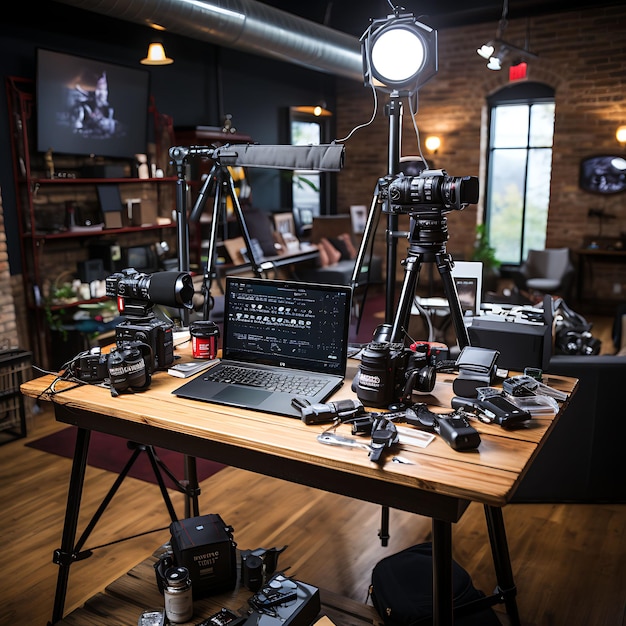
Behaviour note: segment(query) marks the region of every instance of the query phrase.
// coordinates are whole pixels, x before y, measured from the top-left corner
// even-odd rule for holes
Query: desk
[[[296,265],[310,261],[317,261],[319,254],[317,247],[312,246],[293,252],[287,252],[283,254],[269,257],[264,257],[260,264],[261,270],[268,271],[287,266]],[[219,264],[215,266],[220,289],[223,294],[223,288],[221,282],[223,276],[248,272],[254,272],[254,269],[249,261],[238,264]]]
[[[52,624],[62,619],[70,566],[75,553],[75,540],[91,431],[106,432],[134,441],[176,450],[192,457],[206,458],[251,471],[432,518],[433,556],[433,623],[439,626],[452,626],[452,524],[458,522],[472,500],[484,504],[500,597],[513,623],[519,623],[514,586],[501,508],[510,501],[521,479],[556,423],[558,416],[534,418],[527,428],[508,432],[495,425],[476,424],[482,440],[477,451],[457,453],[438,437],[425,449],[403,445],[400,454],[415,464],[386,463],[383,467],[371,462],[363,450],[329,446],[317,442],[316,437],[326,426],[308,426],[299,420],[178,398],[170,393],[183,382],[162,372],[156,372],[148,391],[113,398],[107,389],[82,385],[51,396],[44,393],[55,378],[51,374],[22,384],[21,391],[29,396],[52,400],[57,421],[78,426],[61,547],[55,554],[59,569]],[[449,412],[453,376],[441,374],[428,402]],[[578,383],[574,378],[551,376],[546,384],[573,393]],[[334,399],[353,397],[349,383],[358,364],[352,363],[347,382]],[[57,384],[57,391],[72,387],[71,383]],[[343,425],[338,432],[350,434],[350,427]]]

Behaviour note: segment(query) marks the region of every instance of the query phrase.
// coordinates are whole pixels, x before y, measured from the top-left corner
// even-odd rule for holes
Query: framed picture
[[[364,233],[366,227],[368,214],[366,205],[351,205],[350,209],[352,228],[354,234],[360,234]]]
[[[603,194],[612,194],[626,191],[626,157],[615,155],[597,155],[582,159],[580,166],[579,185],[582,190],[592,193]]]
[[[285,212],[283,213],[277,213],[273,215],[274,223],[276,231],[282,235],[286,233],[290,234],[295,236],[295,224],[292,212]]]

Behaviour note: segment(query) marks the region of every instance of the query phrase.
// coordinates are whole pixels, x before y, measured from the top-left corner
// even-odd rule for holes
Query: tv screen
[[[77,155],[91,155],[116,158],[132,158],[136,154],[145,153],[147,148],[147,130],[149,95],[149,71],[129,68],[100,61],[38,48],[37,53],[36,103],[37,117],[37,148],[41,153],[50,150],[54,153]]]

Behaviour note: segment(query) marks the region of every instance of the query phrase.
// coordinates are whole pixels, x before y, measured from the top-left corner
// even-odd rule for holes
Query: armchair
[[[568,248],[554,248],[542,250],[529,250],[527,258],[517,271],[513,273],[513,279],[518,290],[533,293],[560,295],[566,300],[570,297],[576,270],[570,258],[570,252]]]

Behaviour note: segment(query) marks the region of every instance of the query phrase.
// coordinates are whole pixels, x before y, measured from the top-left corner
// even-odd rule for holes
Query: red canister
[[[213,321],[197,321],[190,324],[190,331],[193,357],[201,359],[212,359],[216,358],[218,348],[219,328]]]

